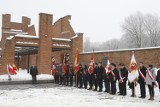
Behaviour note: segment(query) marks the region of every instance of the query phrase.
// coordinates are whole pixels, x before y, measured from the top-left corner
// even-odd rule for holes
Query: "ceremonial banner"
[[[139,74],[136,61],[135,59],[134,52],[133,52],[130,64],[130,70],[128,74],[128,79],[131,84],[137,77],[138,79]]]

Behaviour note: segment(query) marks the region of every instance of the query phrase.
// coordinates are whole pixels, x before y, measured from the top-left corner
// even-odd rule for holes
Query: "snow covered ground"
[[[31,80],[32,79],[30,74],[26,72],[28,71],[25,69],[26,70],[19,69],[19,72],[18,70],[17,75],[11,75],[12,80],[16,81],[25,80]],[[48,80],[53,79],[53,76],[48,74],[41,74],[37,76],[37,79],[40,80]],[[8,75],[6,74],[4,75],[0,75],[0,81],[8,81]]]
[[[160,95],[158,91],[158,88],[155,89],[156,93],[156,96],[154,101],[149,101],[148,98],[148,89],[147,92],[147,97],[146,99],[142,99],[138,98],[139,94],[139,87],[137,87],[137,97],[135,98],[130,97],[131,93],[130,94],[131,90],[127,90],[128,95],[126,96],[111,95],[103,92],[99,92],[91,91],[84,89],[79,89],[75,87],[70,87],[49,83],[51,84],[47,84],[27,85],[16,85],[10,86],[4,85],[6,86],[0,86],[0,107],[88,107],[137,107],[160,107]]]

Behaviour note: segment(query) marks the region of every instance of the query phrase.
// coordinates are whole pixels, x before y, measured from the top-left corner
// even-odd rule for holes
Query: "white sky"
[[[131,14],[133,14],[139,11],[145,14],[145,13],[158,14],[160,17],[160,1],[158,0],[0,0],[0,20],[2,20],[2,14],[4,14],[8,13],[12,14],[12,21],[16,21],[20,22],[21,20],[21,16],[27,16],[31,18],[32,20],[32,24],[36,24],[36,31],[38,28],[38,14],[41,12],[49,13],[54,15],[53,18],[54,22],[61,17],[65,16],[66,15],[72,15],[72,18],[71,23],[76,32],[83,32],[85,37],[86,36],[91,37],[91,41],[97,41],[101,42],[114,38],[120,38],[123,33],[121,29],[121,25],[123,22],[125,17],[127,17]],[[2,23],[0,21],[0,27]],[[1,35],[1,30],[0,33]]]

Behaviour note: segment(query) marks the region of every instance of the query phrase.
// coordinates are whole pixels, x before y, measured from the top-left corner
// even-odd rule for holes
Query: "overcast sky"
[[[27,16],[31,18],[32,20],[32,24],[35,24],[36,28],[37,31],[38,27],[38,15],[41,11],[42,12],[53,14],[53,20],[54,22],[61,17],[65,16],[66,15],[72,15],[72,18],[71,23],[76,33],[77,32],[83,32],[85,37],[90,37],[92,42],[93,41],[97,41],[101,42],[114,38],[120,38],[123,33],[121,29],[121,26],[123,22],[125,17],[127,17],[131,14],[133,14],[137,12],[138,11],[143,13],[144,14],[149,13],[154,14],[158,14],[160,17],[160,0],[0,0],[0,20],[2,20],[2,14],[10,13],[12,16],[11,20],[21,22],[21,16]],[[3,22],[0,22],[0,27],[2,23]],[[1,30],[0,33],[1,35]]]

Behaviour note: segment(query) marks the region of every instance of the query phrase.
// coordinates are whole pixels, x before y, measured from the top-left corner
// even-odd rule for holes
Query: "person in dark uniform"
[[[37,77],[36,77],[38,74],[37,66],[34,66],[34,65],[30,67],[30,73],[32,77],[32,83],[35,84],[37,83]]]
[[[118,78],[118,71],[115,64],[113,63],[110,64],[111,72],[109,74],[109,78],[111,85],[111,90],[110,94],[111,94],[115,95],[117,90],[116,87],[116,82]]]
[[[156,81],[158,82],[159,86],[159,92],[160,90],[160,68],[159,68],[157,72],[157,76]],[[160,63],[159,66],[160,67]],[[159,102],[160,102],[160,101],[159,100]]]
[[[87,76],[89,84],[89,89],[87,90],[92,90],[93,86],[94,78],[94,68],[92,73],[89,73],[88,71]]]
[[[60,64],[57,65],[58,76],[59,84],[62,84],[62,65]]]
[[[99,92],[102,92],[103,84],[103,76],[104,68],[101,63],[101,61],[98,65],[97,74],[97,79],[99,90]]]
[[[64,78],[65,76],[65,85],[68,86],[69,84],[69,65],[67,63],[67,67],[66,72]]]
[[[87,65],[84,65],[83,72],[83,80],[84,88],[87,89],[87,85],[89,84],[87,84],[88,78],[88,69]]]
[[[74,70],[73,65],[74,64],[70,63],[69,68],[69,78],[70,86],[73,86],[73,80]]]
[[[128,79],[128,71],[123,63],[120,63],[119,66],[120,70],[119,68],[119,77],[118,75],[119,84],[120,94],[118,95],[124,95],[125,97],[127,93],[126,88],[126,83]]]
[[[140,85],[140,90],[141,96],[138,98],[145,98],[146,96],[145,82],[145,78],[144,79],[140,74],[140,73],[139,74],[138,82]],[[140,72],[142,73],[144,77],[147,77],[146,76],[146,72],[147,68],[143,65],[143,62],[140,62],[139,65],[139,72]]]
[[[93,81],[94,87],[94,91],[97,91],[97,77],[98,65],[97,63],[94,64],[93,77]]]
[[[109,76],[109,72],[107,72],[107,74],[105,69],[103,75],[104,81],[105,91],[104,92],[110,93],[110,83]]]
[[[82,76],[83,74],[83,69],[82,64],[79,64],[79,69],[77,73],[77,86],[80,85],[78,88],[82,88],[83,84]]]
[[[56,72],[54,76],[55,79],[55,83],[59,84],[59,74],[58,69],[57,69],[59,64],[57,62],[56,67]]]

